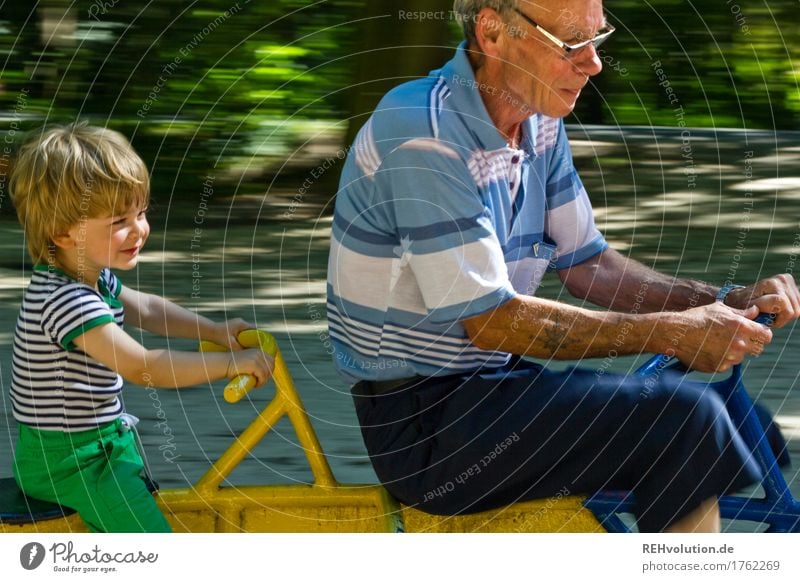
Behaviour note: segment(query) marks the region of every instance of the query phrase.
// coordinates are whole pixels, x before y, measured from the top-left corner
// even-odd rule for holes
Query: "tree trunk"
[[[409,80],[426,76],[432,70],[441,67],[452,55],[460,36],[457,24],[451,14],[452,0],[383,0],[367,2],[364,17],[352,50],[355,60],[353,84],[350,89],[350,117],[346,142],[350,144],[383,95],[393,87]]]

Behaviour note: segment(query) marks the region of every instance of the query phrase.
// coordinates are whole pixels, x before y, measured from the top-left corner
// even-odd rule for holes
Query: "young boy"
[[[149,197],[149,177],[145,165],[123,136],[111,130],[78,124],[46,130],[22,146],[11,179],[12,196],[35,265],[15,330],[11,393],[14,415],[20,426],[13,473],[26,495],[74,508],[93,532],[166,532],[171,530],[140,476],[143,465],[119,397],[123,380],[140,385],[178,388],[251,373],[262,385],[271,375],[272,359],[259,350],[242,350],[235,338],[239,332],[251,326],[240,319],[216,323],[154,295],[142,293],[121,285],[112,270],[133,270],[150,230],[146,216]],[[123,316],[136,327],[171,337],[211,340],[235,350],[228,353],[197,353],[168,350],[147,350],[123,330]]]

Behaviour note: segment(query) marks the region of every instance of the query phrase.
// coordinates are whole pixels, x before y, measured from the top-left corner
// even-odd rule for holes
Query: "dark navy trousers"
[[[590,494],[602,489],[633,490],[636,500],[636,514],[640,532],[658,532],[698,507],[703,500],[739,489],[760,480],[760,470],[734,427],[721,398],[705,385],[669,371],[651,379],[605,374],[575,367],[558,373],[526,360],[516,360],[512,366],[470,374],[424,379],[385,395],[371,395],[362,382],[352,390],[365,444],[380,482],[400,501],[428,513],[447,515],[477,512],[525,500],[576,494]]]

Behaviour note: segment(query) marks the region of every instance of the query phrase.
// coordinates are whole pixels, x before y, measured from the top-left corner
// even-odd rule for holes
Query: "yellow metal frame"
[[[273,378],[276,388],[275,398],[263,409],[250,425],[222,455],[199,481],[196,487],[201,493],[216,490],[232,471],[253,449],[283,416],[287,416],[293,425],[307,458],[314,478],[314,485],[320,487],[336,487],[337,484],[309,418],[296,390],[292,376],[289,372],[277,343],[272,335],[259,330],[248,330],[241,333],[238,339],[243,347],[250,348],[259,347],[275,359]],[[240,376],[228,385],[225,390],[225,399],[230,402],[238,401],[253,385],[253,380],[246,376]],[[223,348],[210,342],[201,342],[201,351],[227,351]]]
[[[272,335],[260,330],[246,330],[237,339],[245,348],[260,348],[274,357],[273,381],[275,385],[275,396],[190,490],[166,490],[160,493],[159,501],[167,511],[176,530],[229,532],[246,531],[270,531],[389,532],[398,530],[400,508],[382,487],[374,485],[342,485],[336,481],[276,341]],[[222,485],[242,460],[250,454],[264,437],[285,416],[290,420],[308,461],[314,481],[309,485],[276,485],[233,487]],[[237,402],[255,385],[251,377],[240,376],[226,386],[224,395],[227,402]],[[224,347],[208,342],[201,342],[201,351],[225,351]]]
[[[272,378],[275,384],[275,396],[192,488],[161,490],[157,495],[158,503],[176,532],[389,532],[406,531],[429,532],[595,532],[604,531],[591,512],[582,506],[583,498],[571,497],[519,503],[508,507],[471,515],[450,517],[432,516],[398,504],[381,485],[345,485],[336,481],[274,337],[261,330],[246,330],[237,338],[244,347],[259,348],[273,356],[275,364]],[[314,481],[306,485],[271,485],[236,487],[221,485],[284,415],[292,423],[310,466]],[[77,514],[72,516],[24,525],[0,524],[0,532],[50,532],[87,531]],[[255,385],[251,377],[240,376],[226,386],[224,396],[227,402],[237,402]],[[203,341],[200,351],[226,351],[222,346]]]

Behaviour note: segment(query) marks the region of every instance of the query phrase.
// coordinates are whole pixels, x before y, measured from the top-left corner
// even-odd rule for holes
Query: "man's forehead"
[[[540,20],[542,25],[548,24],[552,29],[564,32],[579,32],[584,33],[591,32],[605,25],[603,5],[601,0],[518,0],[518,7],[528,14]]]
[[[517,4],[519,8],[529,7],[532,9],[536,9],[547,12],[558,13],[564,8],[583,13],[598,12],[602,13],[603,9],[603,4],[602,0],[517,0]]]

